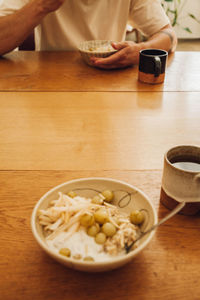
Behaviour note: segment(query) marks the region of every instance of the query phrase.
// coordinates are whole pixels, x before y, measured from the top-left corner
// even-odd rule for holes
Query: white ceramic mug
[[[187,203],[181,212],[184,214],[192,215],[200,211],[200,147],[196,146],[188,145],[181,145],[172,148],[168,150],[165,154],[164,159],[164,164],[162,180],[160,199],[163,204],[172,210],[177,204],[177,202],[185,202]]]

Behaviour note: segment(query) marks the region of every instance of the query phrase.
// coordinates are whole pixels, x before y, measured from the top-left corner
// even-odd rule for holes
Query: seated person
[[[0,0],[0,55],[6,54],[20,45],[34,29],[35,31],[35,42],[37,51],[65,51],[76,50],[81,41],[99,39],[116,41],[112,46],[120,51],[107,58],[93,58],[93,64],[101,68],[109,69],[126,67],[138,63],[139,57],[139,50],[147,48],[157,48],[171,51],[175,50],[177,41],[175,33],[161,5],[159,0],[56,0]],[[125,41],[126,29],[127,22],[131,23],[134,27],[139,29],[147,38],[147,40],[137,43],[130,41]]]

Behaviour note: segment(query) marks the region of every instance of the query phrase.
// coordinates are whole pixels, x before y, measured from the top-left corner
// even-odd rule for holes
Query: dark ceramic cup
[[[139,81],[146,83],[153,84],[158,84],[164,82],[165,75],[165,71],[168,54],[168,52],[164,50],[156,49],[145,49],[140,51],[139,62],[139,73],[138,77]]]

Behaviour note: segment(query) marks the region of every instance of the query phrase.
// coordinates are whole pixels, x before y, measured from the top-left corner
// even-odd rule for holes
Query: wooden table
[[[179,52],[169,56],[165,83],[160,85],[153,86],[140,83],[136,80],[138,68],[137,66],[121,70],[111,70],[113,71],[95,69],[85,65],[78,52],[17,52],[13,52],[0,59],[1,72],[0,73],[0,91],[63,91],[72,92],[83,91],[94,92],[98,91],[105,92],[117,92],[160,91],[199,91],[200,87],[200,63],[199,52]]]
[[[140,188],[149,196],[158,213],[159,220],[169,212],[159,201],[163,162],[163,155],[168,148],[180,144],[200,144],[200,52],[179,52],[169,57],[165,84],[153,86],[137,83],[137,66],[123,70],[105,71],[92,68],[84,64],[77,53],[63,53],[12,52],[0,59],[0,216],[1,232],[0,255],[0,299],[5,300],[79,299],[84,300],[93,299],[100,300],[113,299],[117,300],[140,299],[154,300],[159,299],[200,299],[200,234],[200,215],[190,216],[177,215],[159,228],[150,244],[129,264],[120,269],[106,273],[92,274],[75,271],[58,264],[44,253],[33,238],[30,226],[30,217],[34,206],[40,197],[51,188],[70,179],[94,176],[109,177],[123,180]]]

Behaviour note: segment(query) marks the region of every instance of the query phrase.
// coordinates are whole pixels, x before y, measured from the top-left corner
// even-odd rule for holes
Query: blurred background
[[[173,27],[176,32],[178,38],[178,42],[177,51],[200,51],[200,0],[161,0],[161,4],[169,18]],[[139,41],[145,39],[142,34],[130,25],[127,25],[127,33],[126,40],[130,40]]]

